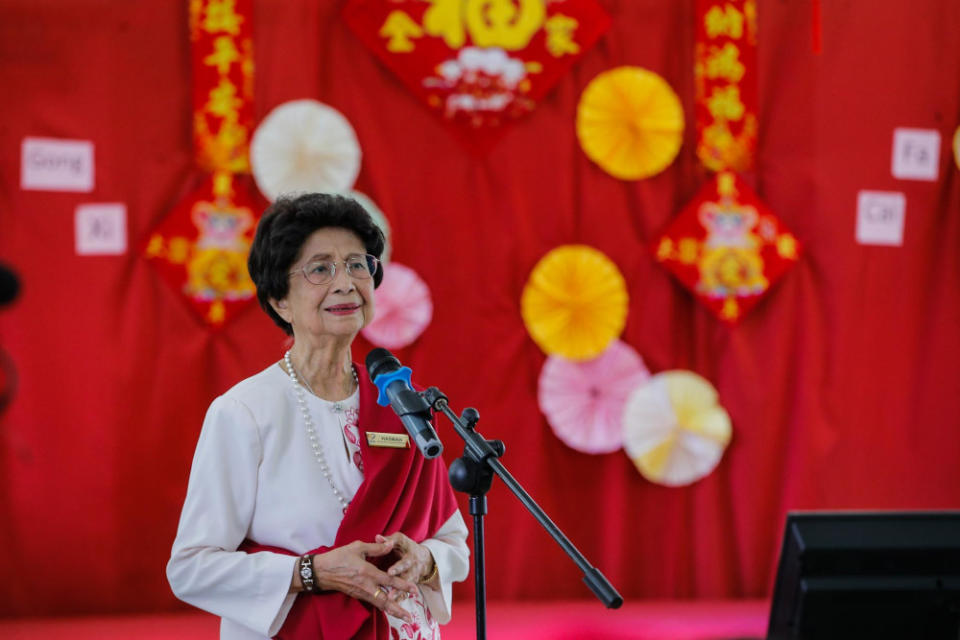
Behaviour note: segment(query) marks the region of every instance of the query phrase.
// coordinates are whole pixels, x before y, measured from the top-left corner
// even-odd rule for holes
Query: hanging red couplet
[[[349,0],[342,14],[353,31],[418,97],[449,122],[457,125],[479,148],[485,147],[492,130],[533,110],[537,103],[610,26],[609,17],[595,0]]]
[[[253,73],[252,0],[195,0],[190,3],[190,27],[193,92],[193,132],[196,163],[204,171],[227,170],[234,172],[249,172],[248,148],[253,124]]]
[[[247,271],[246,262],[258,218],[259,202],[249,171],[248,151],[253,122],[253,73],[252,0],[190,0],[189,9],[193,92],[193,133],[196,165],[204,174],[201,186],[179,202],[149,236],[143,252],[164,278],[210,326],[220,326],[255,297],[255,288]]]
[[[697,134],[697,156],[708,169],[715,171],[726,170],[745,171],[752,167],[756,144],[758,123],[757,60],[756,52],[757,34],[757,12],[755,0],[695,0],[695,91]]]
[[[796,239],[737,174],[722,170],[715,175],[673,221],[654,247],[656,259],[675,275],[699,300],[725,322],[736,323],[798,259],[801,247]]]

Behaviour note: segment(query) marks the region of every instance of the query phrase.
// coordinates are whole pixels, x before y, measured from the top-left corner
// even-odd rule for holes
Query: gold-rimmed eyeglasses
[[[367,254],[359,255],[348,256],[344,261],[314,260],[309,262],[301,268],[288,273],[292,276],[302,272],[305,278],[312,284],[319,285],[325,284],[333,280],[336,274],[338,264],[343,264],[348,275],[353,278],[362,280],[370,278],[376,274],[379,267],[379,261],[375,256]]]

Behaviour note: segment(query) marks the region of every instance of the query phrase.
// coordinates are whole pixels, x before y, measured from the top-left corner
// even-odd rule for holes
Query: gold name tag
[[[409,448],[409,436],[405,434],[370,432],[366,432],[367,441],[369,446],[376,447],[401,448]]]

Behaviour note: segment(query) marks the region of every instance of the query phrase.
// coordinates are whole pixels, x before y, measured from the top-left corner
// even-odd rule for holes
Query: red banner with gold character
[[[217,171],[208,176],[201,186],[181,201],[152,233],[144,253],[153,260],[162,277],[176,289],[208,325],[220,326],[234,313],[251,301],[255,295],[255,287],[249,276],[246,263],[258,218],[259,204],[252,191],[250,176]]]
[[[714,171],[726,170],[745,171],[752,167],[756,144],[758,123],[757,60],[756,52],[757,32],[756,0],[696,0],[695,57],[695,81],[697,136],[697,155],[707,168]]]
[[[491,138],[491,130],[528,113],[609,27],[610,18],[595,0],[349,0],[342,14],[353,31],[418,97],[449,122],[457,124],[470,140],[482,148]]]
[[[657,260],[675,275],[696,297],[722,320],[731,324],[738,322],[742,317],[799,258],[800,244],[796,238],[745,183],[741,178],[732,172],[722,171],[714,176],[672,222],[653,248]]]
[[[253,19],[252,0],[189,0],[189,25],[192,67],[192,118],[196,166],[204,174],[201,186],[177,203],[168,215],[150,234],[143,252],[172,288],[179,293],[209,326],[220,326],[255,297],[255,289],[247,271],[246,262],[261,206],[249,172],[248,150],[253,124]]]

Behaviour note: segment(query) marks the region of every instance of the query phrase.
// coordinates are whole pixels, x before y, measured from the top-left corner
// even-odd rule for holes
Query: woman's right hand
[[[368,602],[387,613],[408,622],[412,621],[410,614],[392,599],[387,596],[390,589],[397,589],[415,595],[418,589],[417,585],[398,576],[392,576],[368,562],[366,558],[385,556],[393,551],[394,544],[392,540],[378,543],[368,543],[356,541],[324,553],[315,555],[313,561],[315,579],[320,590],[336,590],[363,601]]]

